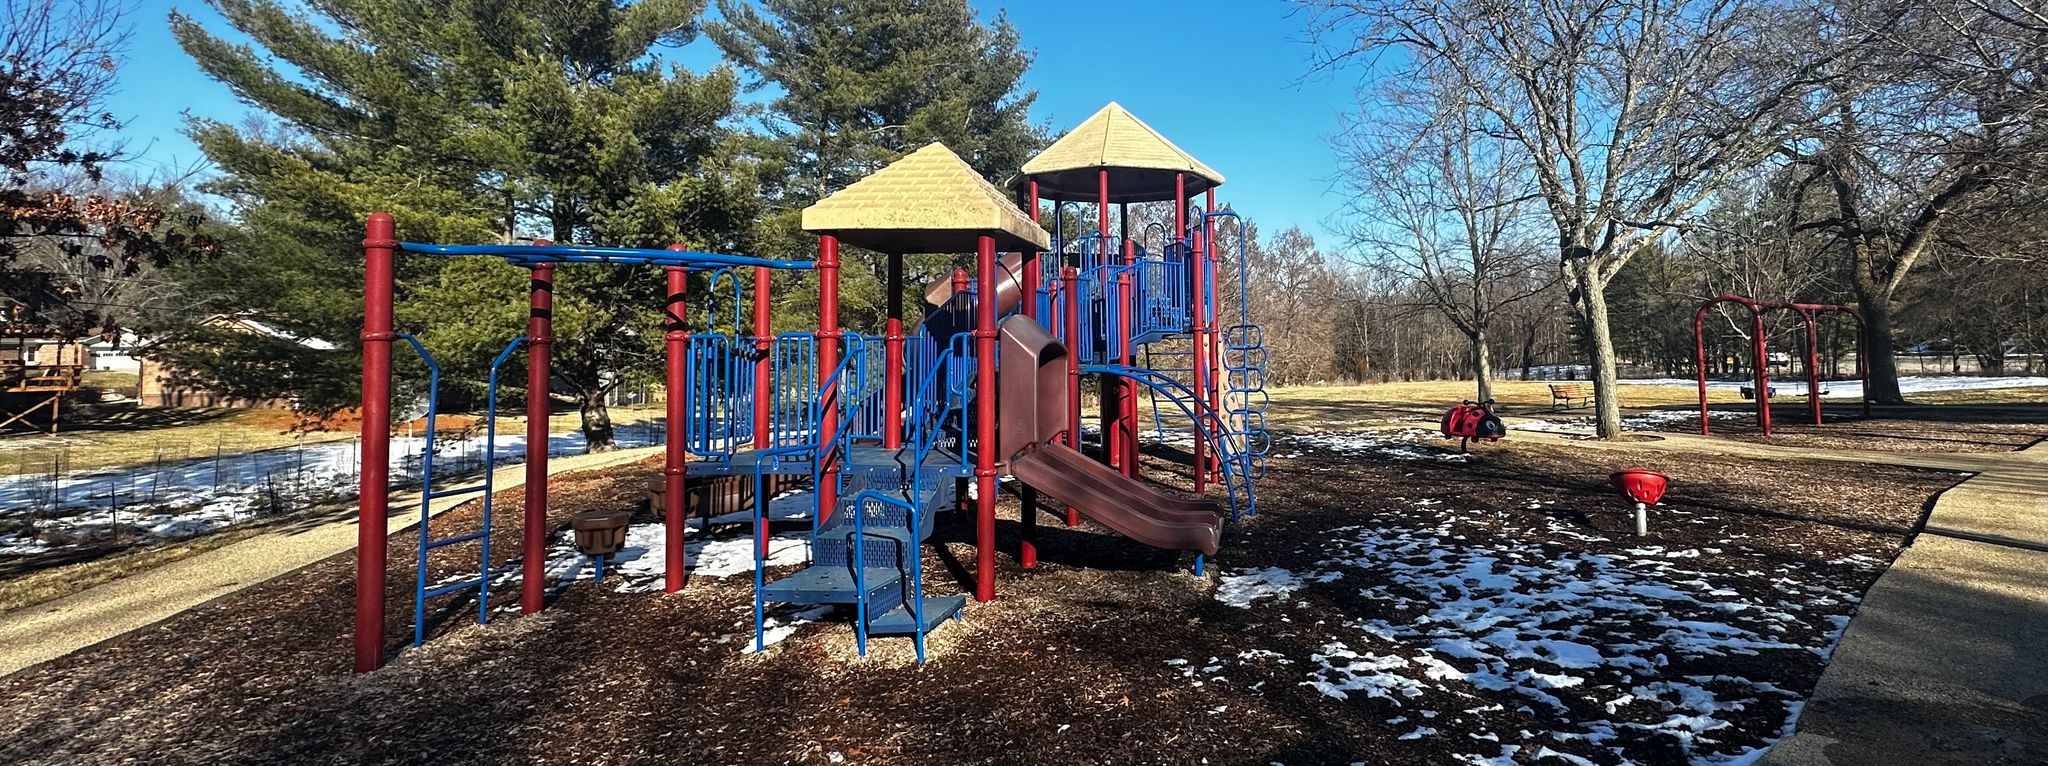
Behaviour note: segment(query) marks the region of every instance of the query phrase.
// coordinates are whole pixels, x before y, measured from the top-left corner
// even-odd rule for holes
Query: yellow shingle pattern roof
[[[1210,180],[1214,186],[1224,182],[1222,175],[1185,152],[1115,102],[1111,102],[1054,144],[1027,162],[1022,169],[1024,175],[1033,176],[1089,168],[1119,168],[1152,169],[1191,173]]]
[[[1012,250],[1027,246],[1043,249],[1049,246],[1049,234],[944,144],[934,142],[904,157],[802,211],[802,227],[809,232],[834,235],[851,244],[885,252],[962,252],[972,250],[979,235],[996,236],[999,249]]]

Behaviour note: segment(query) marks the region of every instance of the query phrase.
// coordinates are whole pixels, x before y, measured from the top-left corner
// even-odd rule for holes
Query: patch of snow
[[[1255,599],[1268,598],[1282,599],[1301,587],[1304,583],[1300,576],[1287,570],[1273,567],[1252,568],[1240,574],[1226,574],[1221,577],[1215,598],[1228,605],[1247,609]]]
[[[1442,447],[1422,444],[1425,440],[1435,442],[1443,441],[1441,435],[1427,430],[1410,428],[1397,431],[1320,431],[1292,436],[1291,440],[1299,444],[1348,456],[1368,456],[1410,461],[1425,460],[1448,462],[1468,462],[1471,456]]]

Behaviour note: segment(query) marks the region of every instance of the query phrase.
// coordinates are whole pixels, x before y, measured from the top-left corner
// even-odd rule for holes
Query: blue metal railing
[[[1251,457],[1246,451],[1232,446],[1242,442],[1228,437],[1232,435],[1227,421],[1194,396],[1194,392],[1182,383],[1158,372],[1144,368],[1119,365],[1084,365],[1081,371],[1085,373],[1117,375],[1168,393],[1167,400],[1180,409],[1196,429],[1197,437],[1208,441],[1219,457],[1231,506],[1233,520],[1256,515],[1256,499],[1251,482]]]
[[[729,458],[735,451],[750,443],[753,431],[753,394],[755,345],[751,337],[726,335],[692,335],[689,339],[687,358],[687,388],[690,404],[688,418],[689,450],[699,455],[717,458]]]
[[[425,604],[428,599],[472,588],[478,590],[477,619],[479,624],[487,623],[491,569],[490,550],[496,456],[495,427],[499,372],[503,364],[526,339],[516,337],[495,357],[490,367],[487,397],[484,474],[481,486],[450,490],[435,490],[433,462],[437,438],[438,398],[441,374],[438,362],[418,339],[410,333],[399,333],[426,364],[429,375],[425,437],[422,453],[422,484],[417,537],[418,543],[415,587],[414,646],[423,645],[425,629]],[[434,500],[480,492],[482,501],[480,525],[478,531],[436,540],[431,533],[431,505]],[[479,571],[475,578],[437,586],[428,586],[428,557],[434,549],[471,541],[479,542]]]
[[[817,427],[816,406],[819,376],[817,370],[817,342],[814,334],[803,332],[778,334],[771,346],[771,414],[770,447],[780,447],[810,444],[814,442]]]

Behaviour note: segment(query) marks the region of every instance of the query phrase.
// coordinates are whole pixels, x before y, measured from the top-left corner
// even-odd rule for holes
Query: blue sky
[[[1342,200],[1328,192],[1334,157],[1324,138],[1337,130],[1337,113],[1352,102],[1351,81],[1305,77],[1309,48],[1299,40],[1302,23],[1281,0],[1184,0],[1180,2],[1126,2],[1115,0],[973,0],[987,18],[1004,9],[1038,59],[1026,75],[1026,85],[1040,92],[1031,116],[1060,130],[1068,129],[1111,100],[1117,101],[1182,147],[1228,177],[1218,197],[1257,220],[1268,233],[1296,224],[1324,241]],[[203,2],[147,0],[136,9],[130,59],[109,109],[128,122],[122,134],[139,158],[131,169],[138,176],[204,168],[204,157],[183,135],[183,113],[234,122],[250,111],[223,86],[205,77],[171,39],[165,19],[174,6],[222,34],[232,32]],[[719,59],[714,45],[702,40],[670,55],[695,70]]]

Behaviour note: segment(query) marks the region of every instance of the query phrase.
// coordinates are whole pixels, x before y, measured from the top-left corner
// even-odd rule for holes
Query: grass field
[[[1360,421],[1413,419],[1419,416],[1437,417],[1447,407],[1475,395],[1472,381],[1426,381],[1337,386],[1307,386],[1273,390],[1269,422],[1275,425],[1339,425]],[[2048,387],[1960,390],[1918,393],[1907,396],[1912,404],[1941,406],[1968,405],[2048,404]],[[1541,415],[1553,410],[1547,381],[1495,381],[1492,391],[1503,415]],[[1620,385],[1622,408],[1697,407],[1698,396],[1696,388],[1673,386]],[[1754,406],[1734,389],[1709,388],[1709,402],[1715,406]],[[1824,399],[1827,408],[1854,407],[1854,399]],[[1779,393],[1773,403],[1804,402],[1804,397]],[[1590,409],[1574,408],[1570,413],[1587,415]]]

